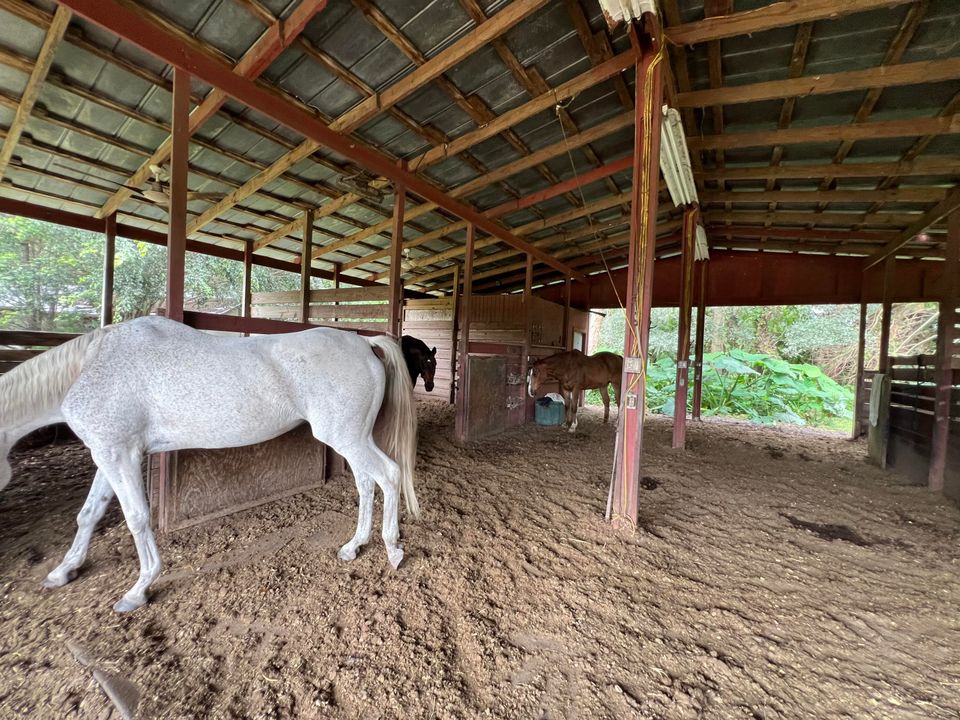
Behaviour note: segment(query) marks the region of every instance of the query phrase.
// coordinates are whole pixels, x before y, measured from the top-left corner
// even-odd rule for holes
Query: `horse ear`
[[[433,347],[431,351],[431,355],[436,355],[437,349],[436,347]]]

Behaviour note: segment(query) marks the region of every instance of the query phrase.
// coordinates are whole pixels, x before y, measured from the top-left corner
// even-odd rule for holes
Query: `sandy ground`
[[[160,539],[165,571],[148,606],[126,617],[109,609],[136,577],[133,543],[115,508],[94,540],[87,566],[77,580],[59,591],[43,591],[38,583],[65,551],[93,469],[82,446],[61,445],[16,455],[14,482],[0,497],[0,718],[116,718],[108,699],[64,643],[85,648],[97,667],[126,677],[140,690],[140,718],[476,718],[960,718],[960,510],[863,462],[863,448],[838,436],[717,421],[692,425],[686,453],[669,450],[669,425],[662,417],[650,420],[640,527],[633,533],[615,534],[602,520],[614,430],[589,408],[576,437],[534,425],[462,451],[451,444],[452,413],[446,406],[422,404],[418,490],[425,517],[401,523],[408,557],[398,572],[390,570],[379,540],[348,565],[336,560],[335,549],[353,533],[356,499],[351,479],[339,477],[318,490]]]

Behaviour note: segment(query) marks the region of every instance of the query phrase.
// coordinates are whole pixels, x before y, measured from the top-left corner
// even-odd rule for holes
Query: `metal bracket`
[[[642,374],[643,370],[643,359],[639,357],[634,357],[628,356],[624,358],[624,371],[633,374]]]
[[[637,393],[628,393],[625,398],[626,408],[629,409],[637,409]]]

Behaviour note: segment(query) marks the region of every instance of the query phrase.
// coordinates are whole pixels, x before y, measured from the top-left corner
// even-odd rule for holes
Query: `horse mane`
[[[421,339],[408,335],[402,335],[401,342],[405,349],[410,350],[416,349],[428,354],[430,353],[430,349]]]

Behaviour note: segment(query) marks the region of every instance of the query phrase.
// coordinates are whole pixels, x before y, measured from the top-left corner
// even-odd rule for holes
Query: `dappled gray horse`
[[[190,448],[226,448],[258,443],[282,434],[306,420],[316,438],[344,457],[353,471],[359,495],[359,514],[356,535],[339,550],[341,560],[352,560],[371,535],[374,483],[380,486],[384,499],[382,535],[390,563],[397,568],[403,556],[398,524],[399,494],[402,488],[408,511],[416,517],[419,510],[412,482],[416,448],[416,417],[408,371],[398,344],[386,336],[368,337],[323,327],[289,334],[242,338],[210,335],[160,317],[145,317],[94,331],[19,365],[0,379],[0,490],[7,486],[12,472],[5,456],[20,437],[41,426],[64,421],[89,448],[98,470],[78,519],[78,532],[62,563],[45,578],[46,587],[59,587],[73,579],[84,561],[94,529],[115,494],[134,539],[140,563],[140,577],[114,608],[121,613],[144,605],[148,588],[160,573],[160,560],[151,525],[141,468],[142,454]]]

